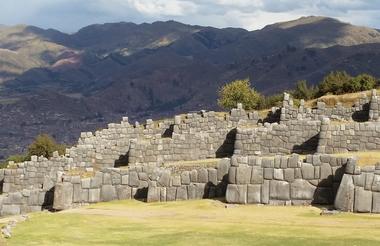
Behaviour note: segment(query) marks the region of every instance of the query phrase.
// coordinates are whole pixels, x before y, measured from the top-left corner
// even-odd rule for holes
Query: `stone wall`
[[[219,116],[214,112],[189,113],[184,117],[180,116],[176,116],[172,134],[171,137],[166,138],[159,134],[149,138],[141,138],[131,143],[129,155],[129,164],[150,163],[162,163],[176,161],[196,160],[210,158],[218,158],[231,156],[233,154],[236,131],[236,127],[240,124],[257,124],[258,118],[257,112],[247,114],[241,106],[231,111],[230,114]]]
[[[347,162],[347,158],[338,158],[327,155],[308,155],[305,160],[301,160],[296,153],[289,157],[285,156],[276,156],[273,158],[265,158],[252,156],[234,157],[229,172],[229,182],[226,193],[226,201],[232,203],[247,204],[245,203],[256,204],[289,205],[328,204],[333,204],[336,192],[339,186]]]
[[[317,102],[317,108],[311,108],[305,107],[304,100],[300,100],[300,106],[295,108],[294,103],[289,94],[284,93],[284,97],[283,104],[281,110],[281,121],[285,121],[299,119],[320,120],[326,117],[333,120],[344,120],[348,121],[352,120],[357,121],[367,121],[369,117],[369,107],[370,102],[365,93],[362,98],[357,101],[352,107],[346,107],[339,103],[332,107],[327,107],[325,103],[321,101]],[[374,99],[373,95],[371,98]]]
[[[336,124],[327,119],[324,119],[321,129],[319,146],[318,147],[318,151],[322,153],[333,153],[353,151],[380,150],[380,122],[365,122],[361,123],[357,122],[353,122]]]
[[[357,166],[353,158],[347,165],[347,166],[334,203],[335,208],[344,211],[352,212],[369,213],[380,213],[380,165],[363,167],[361,168]]]
[[[370,105],[369,112],[369,120],[372,121],[379,121],[380,119],[380,100],[378,96],[377,95],[377,91],[375,90],[373,90],[372,93]]]
[[[125,168],[107,168],[96,172],[91,177],[81,178],[81,176],[73,176],[65,175],[61,182],[57,183],[55,187],[54,203],[53,208],[59,210],[67,209],[84,204],[94,203],[104,201],[131,199],[143,199],[149,202],[156,201],[166,201],[208,198],[219,196],[224,196],[226,184],[226,175],[228,171],[230,159],[221,159],[215,167],[204,168],[200,167],[189,170],[181,170],[179,171],[174,168],[164,167],[158,167],[154,165],[142,165]]]
[[[43,207],[49,207],[52,203],[53,198],[52,193],[48,194],[45,190],[41,189],[24,189],[24,190],[0,195],[0,216],[5,216],[21,214],[25,214],[25,213],[41,211]]]
[[[107,129],[96,131],[94,134],[90,132],[83,132],[80,137],[77,145],[67,150],[67,154],[73,159],[75,164],[80,167],[95,167],[100,168],[113,167],[119,165],[128,165],[128,155],[131,141],[136,139],[145,137],[148,138],[157,135],[162,135],[170,131],[171,125],[175,122],[172,120],[166,120],[156,123],[148,119],[145,125],[140,125],[137,121],[134,126],[128,122],[128,118],[125,116],[120,124],[109,124]]]
[[[256,127],[250,128],[242,127],[238,127],[236,137],[234,155],[250,155],[273,154],[281,153],[284,154],[311,152],[316,152],[319,140],[318,135],[320,131],[320,121],[300,120],[290,120],[280,124],[276,123],[271,124],[265,123],[263,127]]]

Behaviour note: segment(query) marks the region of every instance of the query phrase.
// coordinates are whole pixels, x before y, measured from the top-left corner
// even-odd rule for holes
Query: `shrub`
[[[332,71],[334,72],[330,72],[327,76],[325,76],[322,82],[319,86],[319,93],[320,95],[324,95],[329,93],[336,94],[341,94],[345,93],[344,89],[344,85],[349,83],[352,79],[352,77],[344,71]]]
[[[219,96],[218,103],[222,108],[227,109],[231,109],[236,107],[237,103],[242,103],[244,108],[247,110],[256,109],[260,100],[260,95],[257,91],[252,88],[248,79],[244,80],[236,80],[226,84],[219,90]]]
[[[280,93],[278,94],[271,95],[269,96],[265,96],[263,95],[261,96],[258,104],[257,109],[267,109],[276,106],[278,107],[282,105],[283,96],[284,95]]]
[[[297,99],[303,99],[308,100],[312,99],[316,97],[318,93],[318,88],[315,86],[311,85],[309,86],[308,82],[305,80],[301,80],[296,83],[296,86],[292,93],[293,97]]]
[[[53,157],[52,156],[52,155],[54,151],[58,151],[60,155],[64,154],[66,146],[65,145],[57,144],[55,140],[50,136],[47,134],[42,134],[37,136],[33,143],[28,147],[28,157],[33,156],[31,155],[43,156],[47,158]]]
[[[376,87],[377,81],[375,80],[377,79],[372,76],[368,74],[361,74],[351,79],[348,83],[344,85],[344,88],[345,92],[354,92],[370,90]]]

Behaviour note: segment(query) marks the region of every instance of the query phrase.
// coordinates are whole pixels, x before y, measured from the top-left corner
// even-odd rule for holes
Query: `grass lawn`
[[[358,214],[342,214],[330,216],[319,216],[320,210],[315,207],[278,207],[249,205],[241,206],[230,205],[226,209],[224,203],[211,200],[190,201],[163,203],[145,203],[137,201],[118,201],[98,204],[78,209],[70,210],[58,213],[36,213],[31,215],[29,220],[19,223],[13,231],[12,238],[5,241],[7,245],[194,245],[323,245],[380,245],[380,215]]]

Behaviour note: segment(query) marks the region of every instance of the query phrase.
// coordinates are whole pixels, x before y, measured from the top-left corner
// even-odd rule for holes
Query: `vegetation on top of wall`
[[[237,103],[242,103],[245,109],[248,110],[257,108],[261,97],[259,93],[253,88],[251,86],[249,79],[242,80],[236,80],[226,84],[219,90],[219,96],[218,103],[222,108],[227,109],[231,109],[236,107]]]
[[[35,139],[29,146],[26,154],[13,155],[8,157],[3,163],[0,163],[0,169],[8,167],[7,166],[10,161],[14,161],[15,163],[19,163],[30,160],[33,155],[39,156],[43,156],[47,158],[53,157],[52,156],[54,151],[58,151],[61,156],[65,153],[66,146],[62,144],[58,144],[54,139],[54,138],[47,134],[39,134]]]
[[[311,85],[305,80],[301,80],[297,82],[295,88],[289,92],[292,96],[294,100],[295,106],[299,105],[299,99],[312,100],[327,95],[339,95],[370,90],[380,86],[380,81],[376,78],[368,74],[363,73],[353,77],[344,71],[332,71],[324,77],[318,85]],[[268,96],[261,95],[250,87],[249,79],[246,80],[236,80],[226,84],[222,88],[219,92],[218,104],[225,109],[230,109],[236,106],[237,103],[243,103],[244,109],[250,109],[261,110],[270,108],[274,106],[280,106],[283,99],[283,94],[281,93]],[[254,91],[251,97],[250,90]]]

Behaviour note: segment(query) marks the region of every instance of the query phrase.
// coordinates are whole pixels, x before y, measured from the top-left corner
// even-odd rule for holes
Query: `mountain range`
[[[70,35],[53,29],[47,30],[32,26],[0,26],[0,160],[11,154],[23,152],[36,135],[43,132],[53,135],[58,141],[70,144],[74,142],[81,131],[92,131],[105,126],[109,122],[115,122],[126,115],[132,120],[163,117],[183,112],[204,109],[217,110],[216,100],[218,88],[234,79],[250,78],[254,87],[262,93],[269,94],[292,88],[298,80],[305,79],[314,84],[318,82],[331,70],[345,70],[351,74],[368,73],[380,77],[380,30],[356,26],[326,17],[310,16],[291,21],[269,25],[260,30],[252,31],[236,28],[218,28],[188,25],[172,21],[137,24],[124,22],[90,25]]]

